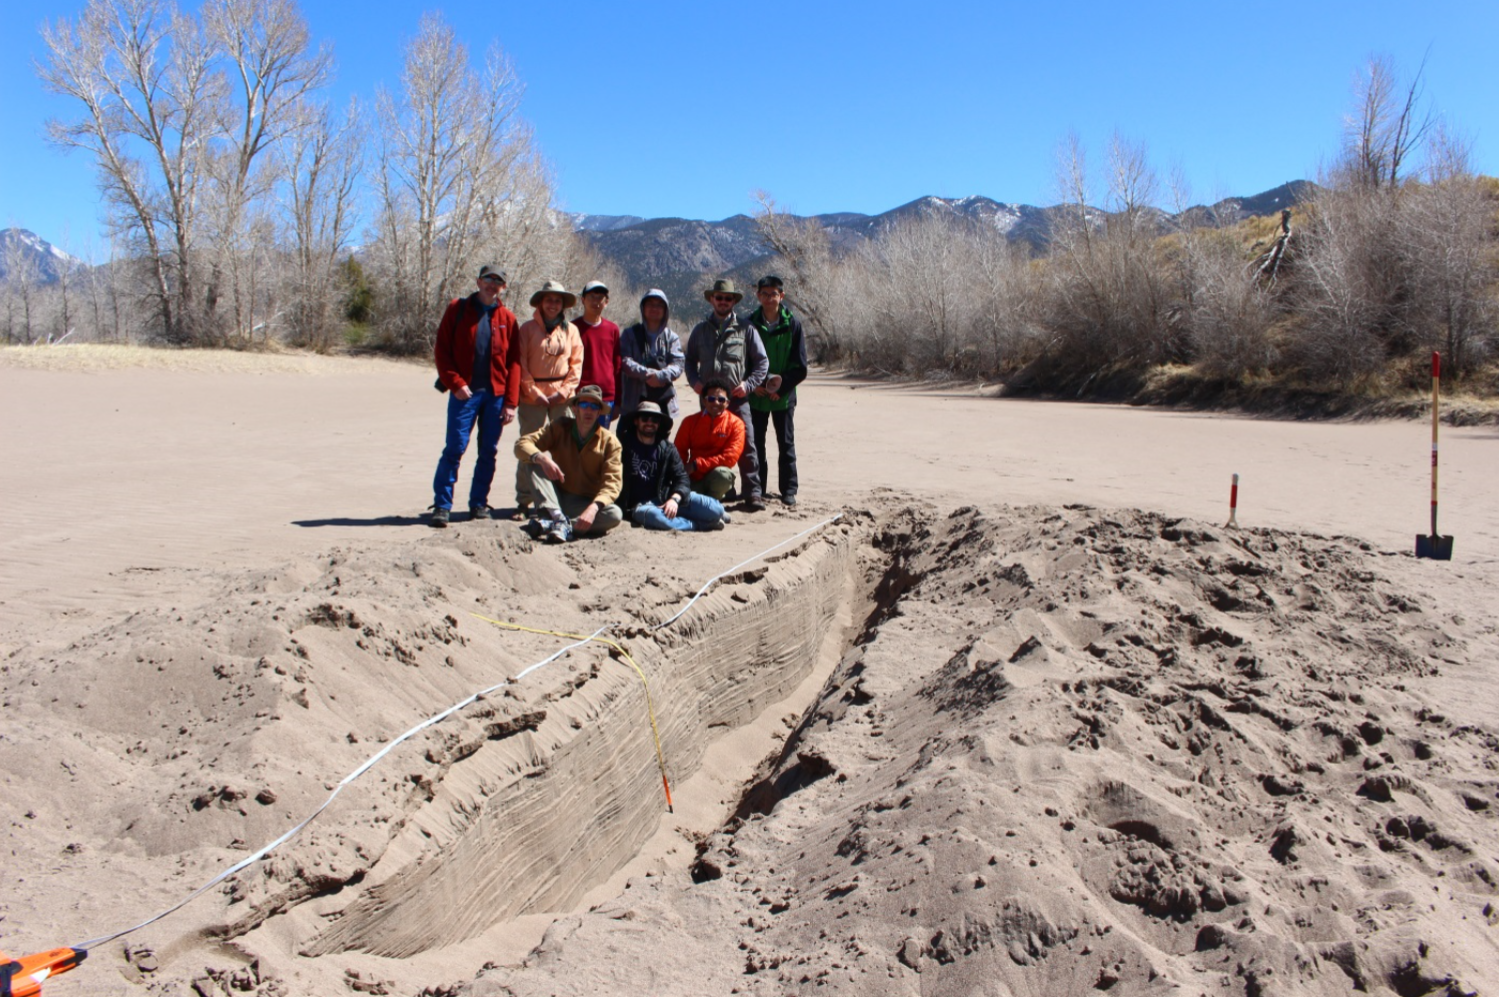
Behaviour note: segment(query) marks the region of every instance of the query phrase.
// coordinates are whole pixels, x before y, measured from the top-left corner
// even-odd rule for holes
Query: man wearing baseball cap
[[[434,499],[429,518],[430,526],[444,529],[449,523],[454,488],[460,463],[475,425],[478,429],[478,451],[469,496],[469,509],[472,520],[490,518],[489,493],[495,471],[497,448],[503,425],[514,420],[520,372],[516,335],[517,317],[499,301],[506,287],[506,273],[499,267],[489,263],[479,270],[476,293],[450,301],[435,335],[434,353],[438,389],[449,393],[446,424],[446,443],[433,478]]]
[[[534,520],[527,524],[551,543],[563,542],[586,535],[601,535],[618,526],[624,516],[615,501],[622,488],[621,444],[612,432],[598,424],[604,405],[602,390],[596,385],[583,385],[572,399],[572,415],[554,419],[539,429],[518,438],[514,451],[522,469],[530,475],[530,488],[546,521]]]
[[[619,414],[616,404],[616,393],[621,364],[620,329],[615,323],[603,317],[609,298],[609,289],[603,282],[595,280],[585,285],[579,297],[584,313],[573,321],[579,331],[584,350],[580,384],[597,384],[602,390],[606,407],[600,418],[600,425],[609,429],[613,418]]]

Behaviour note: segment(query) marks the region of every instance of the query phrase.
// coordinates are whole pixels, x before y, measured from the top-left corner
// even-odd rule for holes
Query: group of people
[[[664,292],[651,288],[639,302],[640,320],[624,330],[604,317],[610,290],[600,281],[589,282],[576,296],[557,281],[547,281],[529,300],[533,318],[522,324],[501,300],[507,288],[505,271],[488,264],[480,269],[475,293],[450,302],[438,327],[434,350],[438,390],[449,392],[445,446],[436,468],[429,524],[448,526],[459,464],[477,430],[477,457],[469,494],[469,517],[484,520],[495,514],[488,504],[502,428],[518,420],[515,515],[532,535],[552,543],[608,532],[627,518],[649,529],[716,530],[731,522],[723,503],[737,497],[747,512],[764,510],[769,479],[768,432],[773,427],[777,439],[779,498],[787,507],[797,504],[798,485],[794,435],[795,389],[808,373],[803,327],[786,306],[782,279],[768,274],[755,286],[759,307],[743,318],[737,308],[744,297],[730,280],[718,280],[703,293],[712,310],[690,333],[685,349],[670,323],[670,304]],[[699,400],[699,411],[684,418],[672,437],[680,412],[676,384],[682,376]],[[582,314],[566,318],[581,300]]]

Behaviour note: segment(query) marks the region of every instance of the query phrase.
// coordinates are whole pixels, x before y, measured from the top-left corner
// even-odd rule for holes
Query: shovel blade
[[[1416,535],[1416,557],[1420,558],[1450,561],[1452,557],[1454,537],[1450,536],[1430,535]]]

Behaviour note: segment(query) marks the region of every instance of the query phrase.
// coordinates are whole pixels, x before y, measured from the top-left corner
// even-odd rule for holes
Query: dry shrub
[[[1257,279],[1239,247],[1221,232],[1192,233],[1185,242],[1181,264],[1186,293],[1184,320],[1193,361],[1201,373],[1210,377],[1236,378],[1271,368],[1276,356],[1268,332],[1277,312],[1272,296]]]

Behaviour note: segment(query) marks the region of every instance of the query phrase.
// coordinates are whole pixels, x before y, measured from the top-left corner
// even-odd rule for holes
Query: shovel
[[[1432,435],[1431,458],[1431,535],[1416,535],[1416,558],[1452,560],[1453,536],[1439,536],[1437,526],[1438,504],[1438,450],[1440,353],[1432,352]]]

